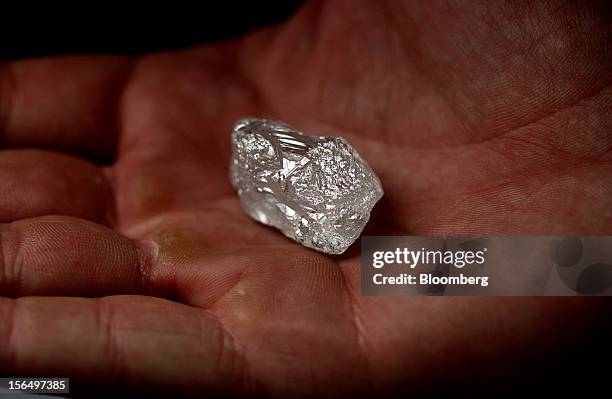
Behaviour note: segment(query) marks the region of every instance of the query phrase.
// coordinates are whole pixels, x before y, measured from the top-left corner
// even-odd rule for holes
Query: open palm
[[[609,312],[609,302],[580,299],[407,298],[359,296],[359,255],[354,247],[338,258],[307,249],[245,216],[227,177],[232,124],[248,115],[280,119],[306,132],[345,136],[380,175],[385,191],[366,231],[372,234],[600,234],[612,232],[612,104],[608,23],[594,9],[555,5],[458,5],[435,2],[372,2],[332,1],[309,3],[287,23],[232,42],[140,57],[69,57],[14,62],[0,66],[0,189],[0,296],[0,362],[0,368],[9,374],[69,376],[79,381],[188,392],[215,390],[272,394],[302,393],[328,395],[364,389],[424,388],[429,380],[455,382],[475,373],[494,377],[529,364],[526,354],[551,352],[585,335]],[[564,336],[550,340],[551,332],[564,328]],[[503,357],[501,368],[489,367]]]

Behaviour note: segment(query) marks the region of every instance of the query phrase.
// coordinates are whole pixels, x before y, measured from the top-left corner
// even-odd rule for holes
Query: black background
[[[0,6],[0,60],[75,53],[115,53],[136,54],[150,51],[189,47],[201,43],[221,40],[239,36],[251,30],[287,19],[303,2],[298,0],[272,1],[226,1],[217,2],[163,3],[149,1],[138,7],[107,3],[85,2],[68,5],[60,2],[44,5],[30,2]]]

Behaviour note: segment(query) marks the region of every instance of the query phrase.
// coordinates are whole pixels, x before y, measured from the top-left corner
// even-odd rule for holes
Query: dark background
[[[69,5],[60,2],[44,5],[22,1],[18,6],[13,4],[0,6],[0,61],[21,58],[74,53],[114,53],[137,54],[155,50],[162,50],[188,47],[202,43],[232,38],[262,26],[277,23],[288,18],[303,2],[299,0],[271,1],[238,1],[227,0],[211,2],[145,2],[138,8],[109,3],[86,2]]]

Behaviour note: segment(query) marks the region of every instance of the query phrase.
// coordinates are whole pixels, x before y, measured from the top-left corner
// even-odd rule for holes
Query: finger
[[[200,310],[161,299],[133,296],[118,296],[99,299],[69,298],[40,298],[0,299],[0,319],[12,321],[0,324],[0,368],[11,374],[24,375],[48,375],[51,369],[54,374],[96,383],[103,377],[105,386],[125,382],[128,386],[147,387],[153,384],[157,388],[185,390],[211,390],[229,386],[236,387],[239,379],[230,377],[239,375],[241,367],[232,341],[215,320]]]
[[[57,295],[100,296],[118,293],[134,293],[149,292],[146,264],[152,250],[136,243],[108,228],[80,219],[58,216],[50,216],[23,220],[8,224],[0,224],[0,296]]]
[[[79,217],[100,223],[107,224],[112,221],[114,212],[114,202],[110,185],[102,170],[82,160],[49,152],[29,150],[9,150],[0,152],[0,223],[50,214],[58,214]]]
[[[127,78],[130,62],[127,58],[113,57],[58,57],[49,59],[17,61],[0,65],[0,142],[9,147],[39,147],[105,158],[111,157],[116,147],[117,133],[116,127],[118,100],[123,85]]]

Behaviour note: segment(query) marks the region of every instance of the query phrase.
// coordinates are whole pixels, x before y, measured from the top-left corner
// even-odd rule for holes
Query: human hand
[[[612,229],[610,54],[603,51],[610,39],[604,18],[594,8],[552,5],[421,3],[332,1],[309,3],[287,23],[232,42],[140,57],[70,57],[12,62],[0,66],[0,126],[5,149],[0,152],[0,260],[0,321],[0,367],[9,374],[70,376],[78,381],[187,393],[216,390],[244,393],[330,395],[365,389],[423,389],[430,382],[453,384],[472,374],[498,377],[588,335],[610,310],[609,301],[579,298],[500,298],[360,297],[358,256],[354,247],[338,258],[304,248],[244,216],[227,176],[231,127],[238,118],[249,115],[281,119],[303,131],[347,137],[381,177],[385,192],[366,230],[373,234],[463,235],[524,234],[609,234]],[[550,336],[561,329],[565,334],[551,341]]]

